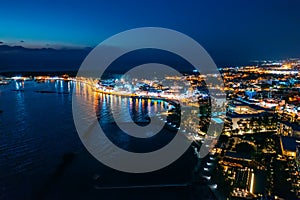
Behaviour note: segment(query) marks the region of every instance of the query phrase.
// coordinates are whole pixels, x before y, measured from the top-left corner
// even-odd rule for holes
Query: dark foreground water
[[[40,83],[32,81],[14,82],[6,86],[0,86],[0,199],[110,199],[139,199],[214,199],[206,186],[190,187],[183,187],[127,188],[122,188],[129,186],[156,185],[181,184],[186,182],[190,179],[196,160],[191,149],[186,152],[178,161],[163,169],[155,172],[144,174],[130,174],[117,171],[105,166],[91,156],[83,146],[77,134],[72,115],[72,91],[74,87],[77,95],[85,95],[87,102],[92,103],[97,111],[97,116],[107,135],[111,137],[122,148],[140,151],[159,148],[167,143],[173,137],[170,131],[164,130],[165,136],[159,140],[155,139],[139,143],[126,136],[115,126],[109,107],[115,104],[121,105],[122,108],[130,110],[131,116],[136,122],[147,122],[147,117],[159,112],[164,112],[167,106],[161,101],[137,100],[95,93],[89,88],[78,83],[59,81]],[[121,120],[125,122],[132,120],[122,116],[122,111],[116,111]],[[109,187],[120,187],[113,189]],[[92,112],[91,117],[95,117]]]

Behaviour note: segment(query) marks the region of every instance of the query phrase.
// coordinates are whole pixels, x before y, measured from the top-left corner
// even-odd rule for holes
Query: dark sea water
[[[94,105],[100,123],[107,135],[115,140],[118,145],[125,149],[135,150],[159,148],[167,143],[173,137],[172,132],[165,130],[165,136],[159,140],[155,139],[140,143],[125,135],[117,128],[109,108],[113,108],[117,104],[122,108],[130,110],[131,118],[122,115],[122,110],[116,110],[116,115],[125,123],[133,120],[137,122],[145,123],[150,115],[166,111],[166,103],[162,101],[141,100],[100,94],[83,85],[73,82],[58,81],[38,83],[33,81],[13,82],[5,86],[0,86],[0,125],[0,199],[110,199],[213,199],[205,186],[199,196],[199,187],[195,189],[188,187],[166,187],[130,189],[122,188],[130,186],[178,184],[186,183],[190,180],[193,169],[196,163],[196,158],[190,148],[178,161],[163,169],[155,172],[143,174],[132,174],[116,171],[102,164],[89,154],[80,140],[73,121],[72,112],[72,92],[74,88],[75,95],[84,95],[89,103]],[[109,187],[121,187],[118,189],[109,189]],[[96,117],[91,112],[91,118]]]

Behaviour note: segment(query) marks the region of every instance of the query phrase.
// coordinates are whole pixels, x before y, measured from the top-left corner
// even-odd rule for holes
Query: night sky
[[[266,1],[261,0],[253,1],[221,1],[217,0],[197,1],[97,1],[77,1],[33,0],[29,1],[5,1],[0,4],[0,46],[22,46],[28,48],[52,48],[56,49],[67,48],[78,48],[93,47],[108,37],[125,30],[140,27],[152,26],[170,28],[186,34],[198,41],[209,53],[218,65],[232,65],[245,63],[257,59],[279,59],[291,57],[300,57],[300,1],[278,0]],[[0,70],[20,63],[10,64],[9,51],[0,49]],[[16,56],[23,54],[21,49]],[[1,62],[7,56],[6,62]]]

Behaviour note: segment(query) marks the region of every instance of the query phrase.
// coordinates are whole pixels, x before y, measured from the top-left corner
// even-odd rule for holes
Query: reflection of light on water
[[[155,100],[154,103],[154,111],[156,114],[158,110],[157,109],[157,100]]]
[[[148,112],[150,110],[151,102],[151,100],[149,98],[147,101]]]
[[[141,99],[139,99],[138,104],[139,111],[141,114],[142,110],[142,106],[144,105],[144,101]]]
[[[118,98],[116,96],[112,96],[113,98],[112,97],[113,102],[111,103],[116,104],[117,104],[117,102]]]
[[[24,82],[15,81],[16,90],[18,90],[22,88],[24,88]]]
[[[18,82],[15,82],[16,88],[16,90],[19,90],[19,86]]]
[[[58,86],[58,80],[56,80],[55,83],[55,88],[57,92]]]
[[[87,86],[87,84],[76,83],[75,92],[76,90],[76,95],[79,95],[84,98],[82,104],[88,106],[92,105],[96,113],[99,118],[100,123],[108,123],[116,121],[114,118],[121,122],[144,121],[145,117],[157,115],[158,112],[162,112],[166,110],[165,105],[165,101],[159,101],[155,100],[125,97],[115,95],[99,93],[94,91],[91,86]],[[92,112],[90,116],[94,115]],[[88,102],[92,101],[92,103]]]
[[[70,83],[71,82],[68,82],[67,87],[68,92],[70,92],[70,86],[71,88]]]
[[[27,113],[25,108],[24,97],[24,93],[20,92],[17,92],[16,95],[16,123],[18,123],[18,127],[19,127],[22,129],[17,131],[19,131],[24,130],[27,126],[26,120],[27,116]],[[16,82],[16,85],[18,85],[17,90],[19,90],[21,86],[21,82]]]
[[[60,91],[63,92],[63,82],[64,81],[60,80]]]
[[[103,99],[103,94],[102,96],[102,110],[106,110],[107,108],[107,100],[105,95]]]

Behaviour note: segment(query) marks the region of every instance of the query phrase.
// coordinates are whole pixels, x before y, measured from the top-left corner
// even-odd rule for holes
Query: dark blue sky
[[[1,2],[0,21],[0,40],[3,44],[29,46],[33,47],[40,46],[56,47],[73,45],[78,46],[89,46],[93,47],[108,37],[122,31],[137,27],[154,26],[170,28],[185,33],[198,41],[212,56],[218,62],[231,64],[245,62],[254,59],[300,57],[300,1],[278,0],[269,1],[265,0],[249,1],[244,0],[228,1],[215,0],[197,1],[101,1],[82,1],[31,0],[27,1],[11,1]]]

